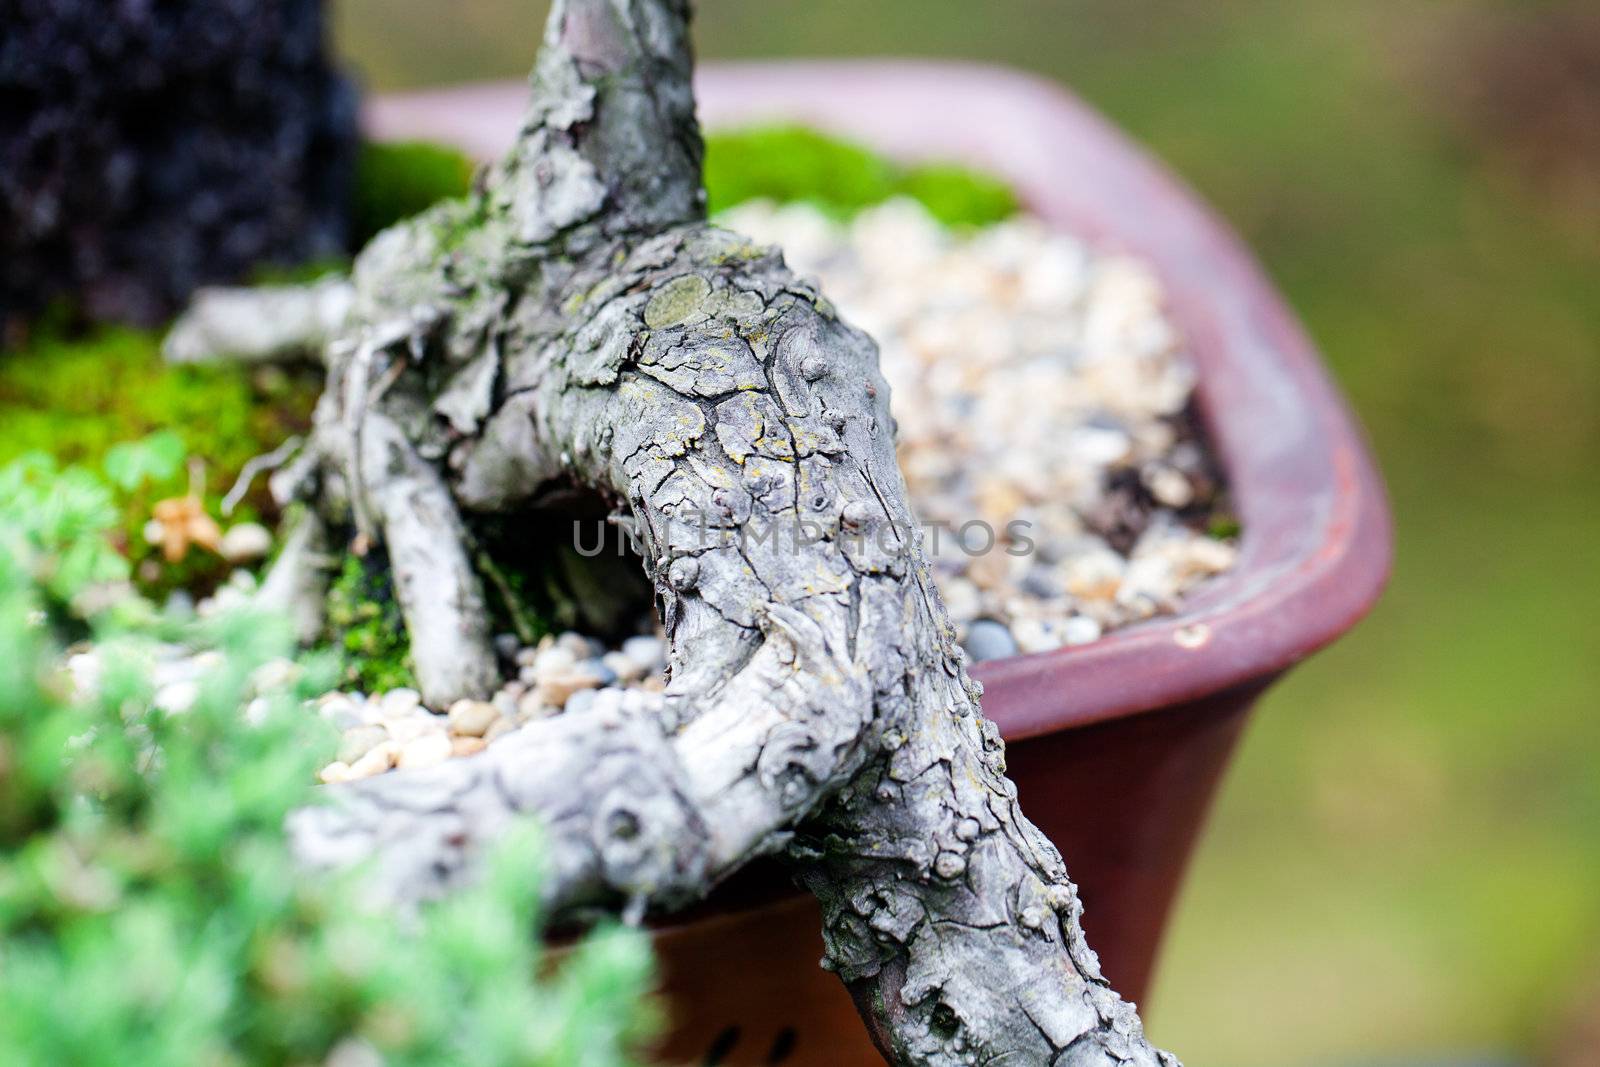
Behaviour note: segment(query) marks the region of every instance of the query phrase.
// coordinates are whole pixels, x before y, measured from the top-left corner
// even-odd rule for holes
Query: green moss
[[[985,225],[1000,221],[1017,213],[1019,205],[1010,187],[992,176],[951,164],[931,164],[910,170],[905,174],[899,191],[921,202],[935,218],[947,225]]]
[[[1238,538],[1243,530],[1238,519],[1230,514],[1224,512],[1211,517],[1206,529],[1207,536],[1220,540],[1233,540]]]
[[[806,200],[841,218],[896,194],[899,176],[886,160],[863,148],[799,126],[772,126],[712,134],[707,137],[704,172],[710,208],[717,211],[751,199],[764,198],[782,201]]]
[[[372,143],[363,145],[358,164],[355,201],[352,212],[352,235],[358,248],[378,232],[400,220],[417,214],[441,200],[466,195],[475,169],[469,157],[453,149],[425,142]]]
[[[227,366],[170,366],[161,359],[158,332],[110,326],[73,334],[57,321],[45,320],[20,348],[0,353],[0,464],[37,451],[61,463],[99,468],[125,444],[167,430],[183,454],[200,460],[202,498],[210,514],[220,515],[220,497],[229,490],[245,462],[307,428],[321,380],[313,373],[293,374],[277,368],[244,369]],[[126,498],[117,537],[147,592],[158,595],[177,587],[205,590],[228,570],[220,558],[203,551],[191,551],[179,564],[166,564],[144,540],[141,531],[155,501],[190,491],[190,474],[185,464],[170,465],[146,479]],[[272,516],[272,505],[261,482],[232,518],[234,522]]]
[[[374,551],[364,556],[346,555],[340,572],[330,587],[327,605],[329,639],[341,661],[345,682],[370,693],[415,686],[407,634],[398,604],[394,596],[387,560],[383,553]]]
[[[990,175],[946,162],[903,168],[862,146],[800,126],[767,126],[711,134],[706,138],[705,183],[712,212],[755,198],[811,202],[835,217],[847,218],[860,210],[898,195],[914,197],[945,225],[984,225],[1007,218],[1019,209],[1010,187]],[[424,141],[365,144],[359,161],[352,229],[358,247],[384,228],[447,200],[464,196],[470,187],[475,165],[468,157],[453,149]],[[441,245],[452,248],[479,219],[466,213],[442,214]],[[303,269],[286,276],[291,280],[305,276]]]
[[[706,139],[705,181],[710,209],[715,212],[752,199],[810,202],[834,217],[848,218],[862,209],[901,194],[917,199],[945,225],[986,225],[1003,219],[1017,212],[1018,202],[1008,186],[990,176],[953,164],[933,164],[904,169],[861,146],[802,127],[772,126],[710,134]]]
[[[515,634],[524,646],[531,646],[553,630],[546,613],[540,610],[538,597],[530,587],[530,571],[523,567],[505,567],[489,552],[478,550],[474,564],[487,581],[490,596],[489,605],[497,632]]]
[[[170,366],[160,358],[159,332],[107,326],[76,335],[45,322],[22,347],[0,354],[0,422],[7,430],[0,438],[0,463],[32,451],[45,451],[63,462],[98,465],[113,446],[168,428],[180,436],[189,454],[205,458],[213,482],[233,476],[248,458],[277,446],[286,436],[305,429],[320,384],[312,375],[298,376],[274,369],[251,372],[228,366]]]

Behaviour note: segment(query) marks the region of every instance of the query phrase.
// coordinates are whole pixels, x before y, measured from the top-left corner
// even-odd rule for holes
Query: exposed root
[[[448,488],[432,466],[422,461],[396,425],[384,416],[370,411],[363,421],[361,468],[389,556],[396,596],[410,636],[414,668],[425,703],[439,708],[465,697],[486,698],[500,681],[481,581],[471,565],[466,532]]]
[[[255,602],[264,611],[286,615],[292,619],[295,635],[302,644],[312,644],[320,638],[324,627],[326,598],[330,575],[326,527],[315,511],[302,509],[292,522],[278,556],[255,595]]]
[[[246,364],[319,360],[323,348],[343,327],[352,305],[353,289],[347,278],[330,276],[308,285],[252,288],[210,287],[198,290],[190,306],[175,323],[163,343],[164,358],[175,363],[234,362]]]

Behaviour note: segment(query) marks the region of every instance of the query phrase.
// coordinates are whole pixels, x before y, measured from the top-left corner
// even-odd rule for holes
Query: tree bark
[[[533,724],[475,757],[331,788],[333,803],[298,813],[291,826],[299,856],[314,866],[375,859],[374,886],[400,905],[438,895],[471,874],[485,842],[518,813],[536,814],[547,828],[547,904],[558,913],[619,905],[629,915],[691,903],[754,856],[784,850],[823,906],[828,966],[849,984],[896,1064],[1176,1064],[1146,1043],[1135,1011],[1109,988],[1081,934],[1079,902],[1057,851],[1020,812],[996,729],[985,719],[927,563],[894,454],[893,424],[873,345],[773,251],[705,223],[684,0],[569,0],[555,4],[533,80],[533,101],[515,148],[479,180],[475,192],[379,235],[357,261],[350,314],[324,348],[329,377],[306,458],[276,484],[313,504],[324,523],[386,544],[424,695],[433,703],[486,693],[496,674],[468,529],[479,515],[513,522],[574,483],[602,492],[637,533],[671,649],[666,693],[606,692],[586,710]]]

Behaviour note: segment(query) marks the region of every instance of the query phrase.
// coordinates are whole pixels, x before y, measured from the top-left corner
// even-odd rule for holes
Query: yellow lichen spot
[[[699,312],[701,305],[711,292],[710,283],[702,276],[695,274],[686,274],[668,281],[651,297],[644,311],[644,319],[647,326],[653,329],[661,329],[682,324]]]

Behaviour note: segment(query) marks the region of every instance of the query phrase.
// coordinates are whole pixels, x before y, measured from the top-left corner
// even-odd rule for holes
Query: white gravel
[[[898,427],[899,457],[919,519],[940,531],[927,539],[945,601],[966,640],[973,622],[987,618],[1007,627],[1022,652],[1036,652],[1095,640],[1110,629],[1176,609],[1183,592],[1234,563],[1234,546],[1194,531],[1178,514],[1213,493],[1204,452],[1182,416],[1191,399],[1196,377],[1165,311],[1161,286],[1145,265],[1129,256],[1103,253],[1028,216],[966,233],[944,229],[912,200],[896,200],[863,212],[848,224],[833,221],[809,205],[750,203],[723,213],[722,224],[782,248],[796,271],[815,276],[843,316],[876,337]],[[1120,518],[1132,501],[1139,529],[1128,531]],[[1133,543],[1120,552],[1106,538],[1126,534]],[[980,651],[1005,645],[980,638]]]

